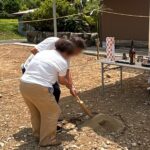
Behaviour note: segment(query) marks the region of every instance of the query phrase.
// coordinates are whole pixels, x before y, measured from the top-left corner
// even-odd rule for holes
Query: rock
[[[106,144],[109,145],[111,144],[110,141],[106,141]]]
[[[3,148],[4,147],[4,143],[2,142],[0,142],[0,148]]]
[[[66,104],[66,108],[69,108],[71,106],[67,105]]]
[[[77,113],[77,115],[82,116],[83,116],[83,113]]]
[[[68,146],[71,148],[80,148],[76,145],[70,145],[72,146]]]
[[[21,145],[19,143],[15,145],[15,147],[19,147]]]
[[[105,149],[109,148],[108,147],[108,145],[104,144],[103,147]]]
[[[19,129],[27,128],[25,126],[20,126]]]
[[[26,133],[25,135],[23,135],[24,138],[28,138],[27,137]]]
[[[138,141],[138,145],[141,145],[141,141]]]
[[[74,129],[75,127],[75,125],[71,123],[69,123],[65,125],[65,129]]]
[[[98,35],[97,33],[81,33],[65,32],[58,32],[58,37],[65,37],[67,40],[67,38],[69,39],[71,37],[80,37],[84,39],[88,47],[89,46],[94,46],[96,45],[95,40],[97,39]],[[33,31],[28,31],[26,37],[27,35],[27,41],[31,43],[39,43],[45,39],[46,38],[55,36],[54,35],[54,33],[53,32],[49,32]]]
[[[87,114],[85,117],[85,119],[89,119],[90,118]]]
[[[135,143],[131,143],[132,146],[135,147],[138,145],[134,142]]]
[[[123,150],[128,150],[127,146],[126,148],[125,146]]]
[[[13,137],[8,137],[7,140],[7,142],[15,138]]]
[[[0,98],[2,98],[2,94],[0,94]]]
[[[110,78],[112,77],[108,74],[106,74],[107,79],[108,78]]]

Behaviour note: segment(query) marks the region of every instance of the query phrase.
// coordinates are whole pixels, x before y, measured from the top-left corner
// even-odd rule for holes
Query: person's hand
[[[71,95],[75,96],[73,97],[77,96],[77,89],[76,91],[75,87],[72,87],[70,90]]]

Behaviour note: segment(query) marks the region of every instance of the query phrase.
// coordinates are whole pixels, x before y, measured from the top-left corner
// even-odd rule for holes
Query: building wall
[[[138,18],[123,16],[109,14],[103,13],[102,16],[102,36],[104,41],[107,36],[113,36],[117,39],[122,40],[132,40],[148,41],[149,20],[148,18]],[[149,0],[104,0],[104,4],[106,9],[110,11],[118,12],[127,14],[142,15],[148,16],[149,14]]]

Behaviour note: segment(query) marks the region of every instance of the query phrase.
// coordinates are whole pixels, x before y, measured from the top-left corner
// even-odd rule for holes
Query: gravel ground
[[[62,95],[60,104],[62,111],[62,118],[64,119],[62,123],[64,128],[63,132],[58,134],[58,138],[62,140],[62,145],[55,147],[42,148],[38,147],[38,144],[32,135],[29,112],[19,92],[19,79],[21,75],[20,66],[31,52],[29,52],[30,48],[25,46],[5,45],[0,47],[0,119],[0,149],[9,150],[44,150],[48,149],[53,150],[129,150],[150,150],[150,100],[148,92],[146,90],[147,86],[147,79],[150,73],[141,71],[125,69],[123,75],[124,79],[123,84],[123,89],[120,91],[119,84],[119,72],[115,70],[106,73],[105,77],[106,79],[106,90],[105,95],[101,95],[101,89],[100,66],[96,61],[96,57],[92,56],[82,55],[72,60],[70,69],[71,67],[74,82],[79,92],[81,99],[86,103],[93,114],[102,113],[110,116],[123,122],[126,129],[119,133],[111,132],[107,130],[102,131],[98,130],[94,131],[87,127],[78,128],[84,122],[89,119],[82,111],[74,99],[64,87],[62,87]]]

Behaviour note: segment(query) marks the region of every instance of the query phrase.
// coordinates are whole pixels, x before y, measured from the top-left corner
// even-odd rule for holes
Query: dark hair
[[[67,53],[69,55],[73,55],[74,54],[75,46],[71,41],[63,39],[59,39],[55,44],[56,50],[63,53]]]
[[[74,43],[76,47],[76,48],[85,49],[86,47],[85,41],[80,37],[74,37],[70,38],[70,41]]]

